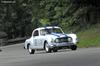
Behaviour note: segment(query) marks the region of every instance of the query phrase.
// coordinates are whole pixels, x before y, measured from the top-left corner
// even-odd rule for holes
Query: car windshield
[[[40,34],[42,35],[54,33],[63,33],[63,31],[59,28],[48,28],[40,30]]]

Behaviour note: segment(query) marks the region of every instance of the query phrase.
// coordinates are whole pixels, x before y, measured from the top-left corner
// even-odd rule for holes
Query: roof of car
[[[61,28],[57,26],[47,26],[45,27],[41,27],[34,30],[38,30],[45,29],[56,28]]]

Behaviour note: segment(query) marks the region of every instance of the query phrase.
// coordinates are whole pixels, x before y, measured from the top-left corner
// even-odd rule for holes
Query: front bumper
[[[76,45],[74,43],[70,43],[64,42],[62,43],[53,43],[49,44],[49,48],[53,49],[51,48],[53,48],[66,47],[70,47],[72,45]]]

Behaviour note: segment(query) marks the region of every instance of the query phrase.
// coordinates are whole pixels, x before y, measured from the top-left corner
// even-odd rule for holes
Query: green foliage
[[[79,41],[78,47],[83,47],[81,48],[86,47],[84,48],[91,47],[100,47],[100,24],[97,24],[93,26],[89,29],[84,31],[82,31],[78,33]]]
[[[41,22],[42,26],[45,26],[50,25],[49,19],[43,18],[45,19],[40,19],[40,24]]]
[[[15,0],[15,3],[11,4],[12,3],[8,4],[2,4],[0,1],[0,31],[3,31],[7,33],[9,38],[23,37],[29,35],[32,31],[34,29],[41,26],[52,25],[56,25],[62,27],[64,30],[65,31],[69,29],[69,30],[73,30],[73,27],[75,32],[76,31],[81,30],[81,28],[88,28],[89,25],[97,24],[95,23],[99,22],[98,18],[100,14],[99,10],[100,10],[99,6],[100,8],[99,0]],[[77,26],[77,28],[74,28],[75,27]]]
[[[0,9],[2,7],[1,11],[2,9],[2,11],[0,15],[2,17],[2,19],[0,19],[1,21],[0,20],[1,27],[0,25],[1,31],[5,31],[8,35],[8,39],[9,38],[24,37],[25,36],[27,31],[28,31],[30,30],[26,30],[26,26],[29,27],[30,27],[31,21],[31,16],[32,12],[31,14],[30,4],[29,1],[25,0],[15,0],[15,3],[2,3],[1,1],[0,5]],[[1,14],[5,14],[3,15],[1,15]]]
[[[33,17],[32,22],[31,20],[33,29],[37,28],[41,26],[41,24],[38,18]]]

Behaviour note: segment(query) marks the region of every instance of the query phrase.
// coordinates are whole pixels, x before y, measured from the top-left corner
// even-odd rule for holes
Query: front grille
[[[67,42],[71,42],[72,41],[71,37],[65,37],[61,38],[57,38],[55,41],[57,43]]]

